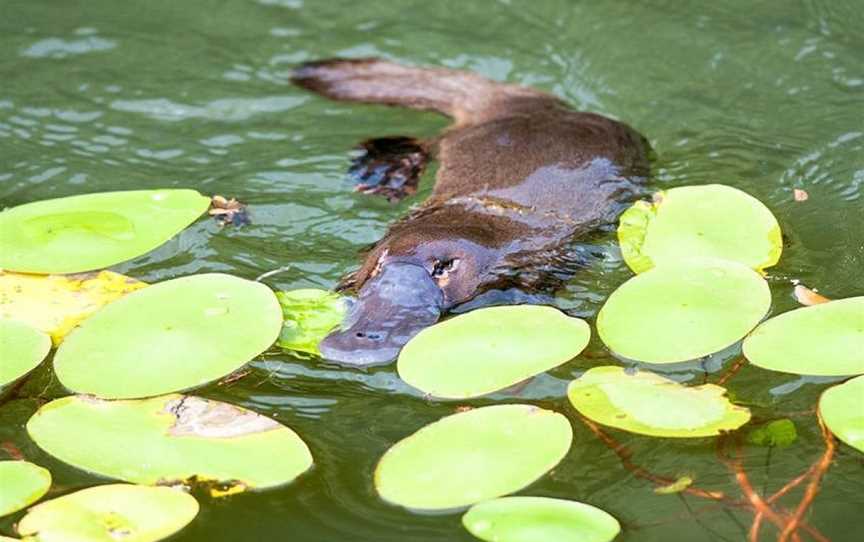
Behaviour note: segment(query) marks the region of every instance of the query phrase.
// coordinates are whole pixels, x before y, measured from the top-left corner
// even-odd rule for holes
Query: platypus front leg
[[[360,154],[353,158],[348,173],[349,178],[355,183],[355,190],[364,193],[381,195],[392,201],[397,201],[416,192],[420,176],[424,170],[429,159],[429,151],[424,143],[410,137],[382,137],[365,141],[358,146]]]

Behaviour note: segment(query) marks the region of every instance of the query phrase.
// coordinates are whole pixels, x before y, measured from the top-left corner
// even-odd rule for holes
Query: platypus
[[[449,311],[492,292],[509,292],[511,301],[525,300],[524,294],[555,291],[577,270],[580,264],[576,243],[598,229],[613,223],[626,206],[643,195],[649,172],[649,145],[645,138],[625,124],[594,113],[576,111],[555,96],[536,89],[493,81],[472,73],[452,69],[411,67],[375,58],[334,59],[305,63],[293,72],[294,83],[333,100],[383,104],[436,111],[454,120],[442,134],[428,141],[404,137],[381,137],[364,142],[348,171],[360,192],[380,194],[394,201],[414,192],[428,159],[439,161],[433,192],[425,201],[389,227],[385,235],[367,251],[360,268],[343,279],[339,289],[355,291],[358,297],[341,326],[318,345],[324,358],[342,364],[367,365],[391,362],[410,338]]]

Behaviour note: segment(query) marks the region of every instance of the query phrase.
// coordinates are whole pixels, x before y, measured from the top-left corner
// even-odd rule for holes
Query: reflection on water
[[[198,223],[161,248],[117,269],[149,282],[194,272],[223,271],[249,277],[291,265],[267,280],[275,288],[330,287],[357,262],[356,252],[379,237],[387,224],[429,193],[430,170],[418,195],[397,205],[353,194],[343,176],[351,147],[364,138],[387,135],[430,136],[446,124],[434,115],[379,107],[336,104],[309,96],[287,84],[292,64],[335,55],[379,55],[408,62],[472,69],[490,77],[540,86],[578,106],[625,120],[647,136],[658,153],[655,187],[720,181],[746,190],[766,203],[778,217],[788,240],[782,261],[770,271],[775,313],[795,307],[789,279],[797,279],[833,298],[864,294],[864,123],[864,11],[857,0],[811,0],[784,3],[716,2],[438,1],[363,2],[298,0],[147,2],[5,0],[0,10],[0,201],[6,206],[52,197],[111,189],[189,187],[249,202],[252,226],[221,229],[212,221]],[[470,540],[455,516],[418,516],[382,503],[371,488],[372,471],[379,455],[397,440],[456,408],[457,403],[430,401],[401,382],[392,368],[352,371],[274,351],[252,364],[252,374],[234,383],[206,388],[204,394],[253,408],[294,427],[309,442],[317,462],[312,472],[287,488],[214,502],[204,499],[201,517],[176,540]],[[626,526],[622,540],[734,540],[742,540],[752,518],[746,509],[712,507],[690,497],[654,495],[653,486],[633,476],[574,416],[575,445],[563,464],[525,493],[580,499],[608,509]],[[774,489],[802,471],[822,450],[810,408],[827,383],[745,367],[728,385],[759,419],[792,418],[800,440],[786,449],[745,448],[745,462],[756,485]],[[713,440],[676,441],[615,434],[640,463],[669,476],[694,475],[699,485],[738,496],[737,486],[716,459]],[[854,540],[862,506],[860,457],[842,447],[808,521],[835,540]],[[573,280],[556,302],[573,314],[592,318],[608,294],[630,275],[609,233],[592,240],[593,263]],[[496,401],[529,401],[573,415],[562,396],[568,380],[595,364],[616,363],[596,338],[579,358],[519,388],[469,403],[476,406]],[[29,457],[50,467],[61,490],[96,482],[42,455],[23,435],[20,425],[35,405],[19,400],[0,409],[0,441],[12,441]],[[690,366],[673,368],[671,377],[692,382],[715,379],[739,354],[736,347]],[[35,392],[61,393],[46,374],[31,385]],[[794,188],[808,191],[807,202],[794,202]],[[13,519],[3,519],[0,529],[6,535]]]

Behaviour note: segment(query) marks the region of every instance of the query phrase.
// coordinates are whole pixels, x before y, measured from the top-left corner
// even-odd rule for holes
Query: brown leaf
[[[799,303],[806,306],[810,306],[825,303],[831,301],[830,299],[812,290],[801,284],[797,284],[794,288],[794,293],[795,297]]]
[[[249,224],[250,220],[246,211],[247,206],[234,198],[228,199],[220,195],[214,195],[211,199],[211,206],[208,212],[209,215],[214,216],[219,223],[224,226],[230,224],[239,226]]]

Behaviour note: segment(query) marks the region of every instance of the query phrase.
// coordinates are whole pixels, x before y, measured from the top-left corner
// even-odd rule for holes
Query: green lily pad
[[[864,373],[864,296],[836,300],[787,312],[768,320],[755,329],[743,343],[743,352],[750,362],[762,368],[789,373],[823,376],[844,376]]]
[[[693,257],[715,258],[735,261],[759,271],[776,264],[782,251],[781,231],[774,214],[758,200],[746,193],[726,185],[708,185],[680,187],[656,193],[653,202],[639,201],[621,215],[618,231],[618,238],[625,261],[634,272],[641,273],[657,265],[670,264]]]
[[[620,531],[620,525],[616,519],[606,512],[593,506],[579,502],[552,498],[518,496],[502,498],[484,502],[472,506],[462,518],[462,523],[471,534],[482,540],[489,542],[555,542],[562,541],[597,542],[608,542],[614,539]]]
[[[25,375],[41,363],[51,348],[51,340],[49,336],[34,328],[22,322],[11,320],[0,320],[0,373],[0,387],[10,383]]]
[[[210,200],[193,190],[177,189],[163,189],[96,193],[34,202],[15,207],[0,213],[0,268],[11,271],[34,273],[74,273],[105,268],[142,255],[156,248],[184,229],[209,208]]]
[[[63,340],[54,358],[54,368],[60,382],[70,390],[109,399],[146,397],[197,387],[231,373],[271,346],[279,335],[282,321],[281,310],[273,292],[265,285],[224,274],[202,274],[165,281],[134,292],[108,305],[86,320]]]
[[[199,505],[193,497],[179,490],[167,487],[149,487],[120,484],[91,487],[40,504],[30,509],[17,526],[17,530],[28,542],[154,542],[168,537],[186,526],[198,513]]]
[[[385,501],[411,509],[440,510],[462,507],[517,491],[532,483],[556,465],[569,450],[572,439],[572,429],[569,422],[563,415],[530,405],[514,404],[489,406],[447,416],[425,427],[391,447],[379,461],[374,475],[375,488]]]
[[[430,395],[445,398],[467,398],[479,396],[505,388],[564,363],[579,354],[586,346],[590,337],[590,327],[583,320],[572,318],[551,307],[523,305],[486,308],[460,315],[425,329],[412,339],[402,350],[398,359],[398,375],[408,384]]]
[[[785,418],[778,420],[774,420],[752,430],[747,435],[747,442],[760,446],[769,447],[785,447],[790,445],[797,440],[797,431],[793,421]]]
[[[289,291],[282,291],[275,293],[282,308],[284,320],[283,326],[277,344],[285,349],[305,352],[319,356],[318,344],[326,335],[341,323],[346,311],[345,300],[338,294],[326,290],[314,289],[300,289]]]
[[[756,272],[738,263],[720,260],[691,259],[654,268],[632,278],[612,293],[598,314],[597,327],[601,339],[615,353],[629,359],[658,364],[687,361],[717,352],[733,344],[745,336],[765,315],[770,307],[771,295],[766,281]]]
[[[864,407],[864,376],[859,376],[841,384],[830,388],[824,392],[820,398],[819,405],[820,414],[828,429],[842,441],[861,452],[864,452]]]
[[[629,375],[622,367],[603,366],[590,369],[577,379],[571,382],[568,388],[568,399],[581,414],[598,423],[635,433],[659,437],[707,437],[736,429],[749,421],[751,412],[746,408],[734,405],[725,397],[726,389],[712,384],[689,387],[644,370]]]
[[[71,396],[55,400],[41,407],[27,423],[27,431],[40,448],[64,462],[93,473],[134,483],[149,484],[189,480],[194,476],[196,480],[232,484],[250,488],[263,488],[288,483],[312,466],[312,457],[305,443],[290,429],[269,418],[229,404],[195,397],[173,394],[144,400],[105,401],[85,396]]]
[[[50,487],[52,478],[49,471],[37,465],[24,461],[11,460],[7,461],[0,461],[0,511],[0,516],[11,514],[28,506],[42,497]]]

